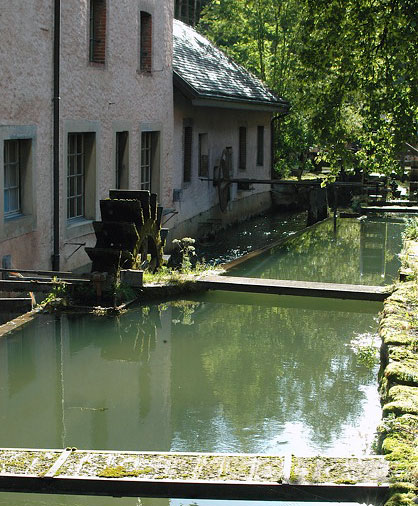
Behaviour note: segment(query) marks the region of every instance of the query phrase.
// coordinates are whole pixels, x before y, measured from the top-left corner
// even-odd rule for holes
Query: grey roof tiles
[[[192,98],[229,101],[258,104],[271,107],[275,109],[287,109],[289,105],[287,101],[278,97],[272,92],[256,77],[241,66],[234,62],[208,40],[191,27],[174,19],[173,42],[174,46],[173,67],[175,83],[187,90]]]

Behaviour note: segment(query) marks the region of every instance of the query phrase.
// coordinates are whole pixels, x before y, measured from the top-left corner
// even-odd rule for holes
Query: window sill
[[[89,67],[93,68],[102,69],[100,70],[105,70],[106,66],[106,64],[105,62],[101,62],[89,61],[88,64]]]
[[[3,238],[6,239],[10,239],[26,234],[35,230],[36,224],[35,220],[33,215],[15,214],[17,215],[7,216],[4,217]]]
[[[68,220],[67,221],[66,234],[66,238],[71,239],[82,236],[94,233],[93,225],[93,221],[85,218],[76,218]]]

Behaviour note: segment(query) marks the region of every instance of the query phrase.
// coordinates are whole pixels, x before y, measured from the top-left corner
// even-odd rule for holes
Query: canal
[[[209,292],[191,297],[136,307],[116,318],[70,315],[43,315],[21,330],[0,341],[0,447],[61,448],[181,451],[242,452],[307,455],[324,454],[344,456],[370,454],[376,425],[381,417],[376,380],[378,363],[373,360],[373,346],[377,346],[377,316],[382,304],[377,303],[292,297]],[[0,494],[0,505],[79,505],[164,506],[226,504],[226,502],[155,499],[122,499],[10,494]],[[370,355],[359,353],[359,343],[366,343]],[[328,242],[338,241],[331,228],[328,233]],[[340,258],[336,254],[328,263],[337,266]],[[342,249],[355,243],[352,233]],[[321,257],[319,240],[313,249]],[[393,253],[384,254],[390,263]],[[372,274],[383,279],[381,271]],[[331,251],[325,247],[323,256]],[[244,502],[227,503],[238,506]]]

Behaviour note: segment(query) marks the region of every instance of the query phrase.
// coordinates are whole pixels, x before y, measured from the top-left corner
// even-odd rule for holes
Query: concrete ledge
[[[2,325],[0,325],[0,338],[12,332],[17,330],[32,321],[42,310],[42,308],[38,307]]]
[[[197,286],[206,289],[245,292],[261,293],[265,294],[292,295],[361,300],[382,301],[391,294],[390,289],[386,287],[374,286],[339,284],[310,282],[289,280],[279,280],[224,276],[212,276],[208,275],[196,280]]]
[[[254,454],[225,454],[189,453],[90,451],[82,451],[69,448],[61,450],[0,449],[0,491],[76,494],[111,496],[193,498],[209,499],[276,500],[314,500],[320,497],[322,501],[356,501],[381,502],[388,495],[389,465],[383,457],[370,456],[358,458],[274,456]]]

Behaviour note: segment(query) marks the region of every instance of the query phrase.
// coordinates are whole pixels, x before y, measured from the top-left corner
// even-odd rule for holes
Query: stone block
[[[120,273],[120,281],[124,284],[134,288],[138,288],[143,286],[143,271],[141,270],[137,270],[127,269],[125,270],[121,270]]]

